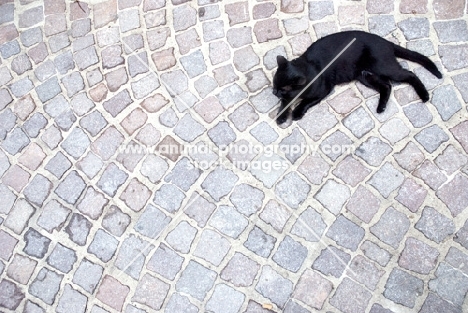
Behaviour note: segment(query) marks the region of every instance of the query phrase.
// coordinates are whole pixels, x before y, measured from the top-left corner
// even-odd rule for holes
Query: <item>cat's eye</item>
[[[282,90],[285,91],[291,91],[292,90],[292,86],[288,86],[290,85],[281,87]]]

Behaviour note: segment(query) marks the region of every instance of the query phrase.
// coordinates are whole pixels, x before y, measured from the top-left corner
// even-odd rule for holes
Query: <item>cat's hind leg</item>
[[[424,85],[418,77],[412,72],[401,68],[401,69],[397,71],[390,76],[389,75],[390,79],[396,82],[402,82],[410,84],[415,90],[418,95],[423,102],[426,102],[430,99],[429,94]]]
[[[390,96],[392,87],[390,81],[380,76],[367,71],[363,71],[361,76],[356,79],[370,88],[374,89],[380,93],[380,97],[377,109],[377,113],[382,113],[385,109]]]

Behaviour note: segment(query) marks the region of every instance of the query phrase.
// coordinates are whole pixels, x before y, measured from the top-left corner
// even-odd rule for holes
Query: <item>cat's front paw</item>
[[[288,117],[287,114],[281,114],[281,115],[277,117],[276,121],[278,125],[280,125],[286,122]]]
[[[292,120],[296,121],[302,119],[302,118],[305,114],[306,113],[302,110],[297,110],[297,109],[292,112]]]

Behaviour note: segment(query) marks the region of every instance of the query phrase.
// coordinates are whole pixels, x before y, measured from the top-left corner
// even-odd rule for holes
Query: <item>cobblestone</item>
[[[65,231],[73,242],[81,246],[85,245],[87,241],[87,237],[89,233],[92,226],[91,222],[90,222],[82,215],[77,213],[73,213],[71,218],[68,224],[65,229]]]
[[[291,233],[298,236],[303,238],[308,241],[315,242],[319,241],[325,230],[327,226],[318,212],[314,210],[309,207],[300,215],[296,222],[291,229]]]
[[[139,238],[134,235],[130,235],[129,237],[124,240],[120,248],[115,261],[115,266],[127,274],[134,279],[138,280],[146,258],[151,250],[153,249],[153,245],[152,245],[146,241]],[[114,238],[113,238],[116,242],[115,246],[117,247],[118,241]]]
[[[29,228],[24,235],[24,239],[26,243],[25,247],[23,248],[23,252],[31,256],[38,258],[43,258],[47,252],[51,241],[48,237],[42,236],[39,232],[32,228]]]
[[[319,271],[325,275],[330,276],[334,276],[338,278],[342,275],[348,264],[351,258],[349,254],[333,246],[331,246],[322,250],[320,255],[316,258],[312,266],[313,269]]]
[[[367,223],[369,223],[377,212],[380,207],[381,201],[370,191],[364,186],[360,185],[356,190],[352,196],[346,206],[346,209],[352,213],[361,220]]]
[[[460,271],[445,263],[440,263],[435,273],[436,278],[430,281],[429,282],[429,289],[434,291],[438,294],[443,298],[456,305],[460,307],[463,305],[464,298],[468,290],[467,287],[467,277]]]
[[[296,287],[293,294],[293,298],[297,299],[318,310],[322,309],[324,303],[330,293],[331,293],[333,285],[330,281],[324,278],[319,274],[309,269],[302,274]]]
[[[267,234],[261,229],[255,226],[249,234],[248,238],[244,244],[245,247],[256,254],[265,258],[269,257],[274,247],[277,240],[273,237]]]
[[[422,294],[423,286],[423,281],[416,277],[409,274],[408,273],[397,268],[395,268],[391,273],[385,287],[384,296],[389,299],[396,303],[401,304],[405,306],[410,308],[414,307],[415,302],[417,297]]]
[[[102,222],[102,226],[108,231],[115,236],[121,236],[125,231],[130,223],[130,216],[122,212],[119,208],[115,206],[111,206],[107,211],[103,218]]]
[[[420,207],[424,201],[427,195],[427,191],[422,186],[418,184],[412,179],[406,179],[399,190],[397,197],[394,198],[402,204],[412,212],[417,212]]]
[[[269,266],[264,266],[261,272],[261,274],[255,289],[261,294],[265,297],[269,299],[279,307],[283,308],[292,293],[293,289],[293,285],[291,281],[277,273],[274,269]]]
[[[276,252],[272,258],[277,264],[286,269],[293,272],[297,272],[300,268],[307,257],[308,251],[305,246],[294,240],[290,236],[286,236],[284,240],[280,243]]]
[[[63,273],[67,273],[71,271],[73,264],[78,260],[74,251],[60,244],[57,244],[47,259],[47,263],[54,268],[58,270]]]
[[[404,183],[404,177],[392,164],[387,162],[373,175],[369,181],[369,184],[373,186],[383,197],[388,198],[390,194],[400,186]]]
[[[92,263],[92,262],[86,259],[83,259],[80,264],[75,273],[73,277],[73,282],[81,287],[86,291],[91,294],[93,294],[95,290],[98,285],[103,273],[104,269],[100,265]]]
[[[426,160],[414,173],[413,175],[421,179],[431,188],[435,190],[439,189],[440,186],[447,180],[446,175],[442,173],[438,167],[432,162]]]
[[[217,276],[216,272],[215,272],[192,260],[191,260],[183,272],[176,284],[176,289],[177,291],[186,293],[199,300],[202,301],[204,300],[208,292],[213,286],[215,280]],[[196,285],[192,284],[193,280],[198,282]]]
[[[34,280],[31,284],[29,288],[29,292],[34,296],[40,299],[49,305],[53,304],[55,300],[60,288],[60,284],[64,276],[46,268],[42,268],[39,272]]]
[[[168,225],[171,220],[171,218],[165,215],[162,211],[150,204],[145,209],[134,227],[137,232],[141,234],[150,238],[156,238],[164,228]]]
[[[118,280],[111,276],[105,275],[103,279],[99,288],[97,292],[96,298],[100,300],[103,303],[118,311],[121,311],[126,298],[128,295],[130,288],[122,283]]]
[[[174,251],[164,244],[162,243],[155,252],[147,264],[147,268],[152,271],[159,274],[168,279],[173,280],[180,271],[181,271],[184,258],[179,255]]]
[[[17,254],[13,258],[12,262],[8,268],[7,272],[7,276],[19,283],[24,285],[28,284],[29,281],[37,265],[37,261],[21,255]]]
[[[347,156],[345,159],[340,162],[333,172],[335,176],[341,179],[346,183],[354,187],[365,179],[369,175],[371,171],[367,168],[360,162],[351,156]]]
[[[371,233],[372,233],[381,240],[396,249],[400,244],[401,240],[408,230],[410,225],[409,219],[402,213],[396,210],[392,207],[389,207],[384,213],[379,221],[375,225],[370,228]]]
[[[195,237],[198,231],[188,223],[184,221],[180,223],[167,235],[166,240],[169,244],[173,248],[179,252],[186,254],[191,250],[191,246]],[[209,261],[210,256],[207,251],[206,253],[201,253],[202,255],[197,256],[204,258]],[[217,252],[213,251],[211,257],[215,258]],[[214,242],[217,239],[221,240],[222,237],[218,237],[213,240]],[[216,237],[216,233],[212,233],[213,236]],[[226,248],[221,245],[220,244],[220,248]],[[199,249],[206,249],[206,247],[203,247]]]

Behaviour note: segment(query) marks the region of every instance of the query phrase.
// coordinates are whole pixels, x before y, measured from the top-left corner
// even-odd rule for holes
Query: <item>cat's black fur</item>
[[[373,89],[377,90],[381,95],[376,112],[380,113],[385,110],[391,91],[391,82],[402,82],[411,84],[420,98],[425,102],[429,100],[429,94],[420,79],[412,72],[402,68],[396,58],[401,58],[421,64],[436,77],[441,78],[441,74],[434,63],[428,58],[418,53],[396,45],[376,35],[360,31],[348,31],[330,35],[322,38],[311,45],[303,55],[289,62],[282,56],[277,56],[278,68],[273,80],[273,93],[282,100],[279,111],[285,111],[276,118],[279,125],[288,119],[289,110],[284,110],[290,102],[322,69],[326,67],[335,56],[355,38],[356,39],[351,45],[300,97],[301,101],[292,112],[292,120],[298,120],[302,118],[309,108],[317,104],[329,94],[336,85],[356,80]]]

